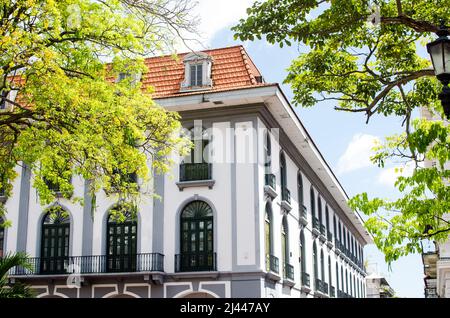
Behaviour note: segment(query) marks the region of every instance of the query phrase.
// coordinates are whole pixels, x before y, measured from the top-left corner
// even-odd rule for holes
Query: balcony
[[[304,226],[306,226],[308,224],[307,215],[307,209],[305,205],[301,204],[299,206],[299,223]]]
[[[327,231],[327,245],[329,249],[330,247],[330,250],[333,246],[333,236],[331,232],[329,231]]]
[[[195,187],[206,186],[211,190],[215,182],[212,178],[212,164],[208,163],[181,163],[180,166],[180,181],[176,183],[181,192],[184,188],[191,187]]]
[[[279,273],[279,261],[277,257],[272,255],[267,254],[266,257],[267,257],[266,261],[266,265],[267,271],[270,271],[275,273]]]
[[[142,272],[164,272],[163,263],[164,265],[164,255],[157,253],[147,253],[125,256],[119,256],[113,257],[105,255],[45,258],[36,257],[28,259],[32,269],[26,269],[22,267],[15,267],[10,270],[9,274],[13,276],[59,275],[68,275],[73,273],[86,274],[117,273]]]
[[[284,279],[283,284],[291,287],[295,285],[294,278],[294,267],[291,265],[287,263],[284,264],[283,273],[283,277]]]
[[[437,294],[436,287],[432,287],[434,288],[425,288],[425,298],[439,298],[439,296]]]
[[[335,242],[335,251],[336,255],[342,254],[341,253],[341,244],[340,242],[336,237]]]
[[[328,294],[329,292],[329,287],[328,283],[324,282],[322,282],[322,288],[324,289],[320,290],[325,294]]]
[[[292,209],[291,202],[290,191],[286,188],[282,188],[282,192],[281,193],[282,197],[281,206],[284,210],[289,211]]]
[[[184,253],[175,255],[175,272],[188,272],[211,271],[217,271],[217,257],[216,253],[207,252],[205,253]]]
[[[327,298],[328,296],[328,285],[327,283],[320,280],[321,279],[316,279],[315,282],[315,296],[318,297],[323,298]]]
[[[302,287],[301,288],[303,293],[309,293],[311,291],[310,284],[310,275],[308,273],[304,272],[302,272],[301,275],[301,283]]]
[[[279,260],[276,256],[268,254],[266,254],[266,270],[269,278],[276,281],[280,280],[279,271]]]
[[[326,240],[326,236],[325,238],[326,233],[326,229],[324,225],[322,224],[320,224],[320,234],[319,239],[323,244]]]
[[[334,298],[336,297],[335,288],[334,286],[330,286],[330,297]]]
[[[264,190],[270,197],[274,198],[277,196],[276,189],[276,178],[274,174],[265,174],[265,181]]]
[[[318,236],[320,235],[320,229],[319,222],[318,218],[314,217],[313,218],[313,225],[312,234],[317,237]]]

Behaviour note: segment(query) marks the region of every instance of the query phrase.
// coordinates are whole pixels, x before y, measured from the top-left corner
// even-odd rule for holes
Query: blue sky
[[[325,158],[330,165],[350,197],[364,191],[368,192],[372,196],[377,196],[385,198],[392,198],[398,195],[393,185],[394,178],[393,167],[381,169],[371,164],[368,160],[373,139],[380,139],[393,133],[401,131],[401,119],[397,118],[378,117],[371,119],[370,123],[366,125],[364,115],[338,112],[333,109],[334,102],[324,102],[308,109],[295,107],[299,117],[313,138]],[[199,27],[204,37],[203,44],[204,48],[213,48],[243,44],[250,56],[265,78],[266,82],[277,82],[281,84],[287,75],[287,69],[291,62],[299,53],[297,47],[281,47],[269,45],[265,40],[243,43],[233,40],[233,34],[229,28],[241,18],[245,17],[245,8],[251,4],[252,0],[199,0],[198,15],[202,21]],[[390,271],[386,265],[383,254],[378,251],[374,245],[365,246],[365,256],[370,266],[385,276],[399,297],[423,297],[423,269],[420,255],[412,255],[402,258],[393,264]],[[293,95],[292,91],[288,85],[282,85],[283,91],[290,100]]]

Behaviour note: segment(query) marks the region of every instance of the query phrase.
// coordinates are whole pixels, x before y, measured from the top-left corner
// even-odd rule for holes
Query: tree
[[[32,292],[28,286],[20,282],[16,282],[12,284],[8,284],[8,275],[9,271],[15,267],[20,267],[24,269],[32,269],[28,259],[27,255],[23,253],[17,253],[15,254],[9,254],[2,258],[0,256],[0,298],[29,298],[34,296],[33,292]]]
[[[261,39],[263,35],[269,43],[277,43],[281,46],[300,43],[309,47],[309,51],[301,55],[292,62],[285,82],[292,86],[294,94],[294,103],[309,108],[321,101],[334,101],[336,110],[364,114],[367,122],[374,116],[398,116],[403,118],[404,134],[387,137],[383,144],[374,145],[376,153],[371,159],[381,167],[389,160],[411,161],[416,165],[412,175],[397,178],[396,185],[402,196],[396,200],[370,198],[365,192],[349,200],[350,205],[369,216],[365,224],[379,249],[384,252],[386,260],[389,263],[408,253],[420,252],[422,239],[446,240],[450,231],[450,224],[444,215],[450,211],[449,171],[444,164],[450,160],[450,145],[449,128],[441,121],[428,122],[424,119],[411,119],[413,111],[421,107],[442,116],[443,111],[437,96],[442,86],[435,78],[430,62],[418,53],[419,48],[432,39],[432,34],[438,30],[442,20],[450,15],[449,1],[431,0],[344,0],[340,1],[318,0],[269,0],[265,2],[257,2],[247,10],[248,16],[233,28],[238,39],[245,40]],[[427,161],[437,162],[433,168],[423,164]]]
[[[0,189],[10,194],[12,180],[16,177],[15,166],[25,164],[32,170],[41,203],[47,204],[53,201],[55,188],[67,199],[73,194],[72,176],[80,175],[89,182],[89,191],[93,198],[100,187],[110,192],[117,192],[125,202],[132,202],[140,192],[130,175],[135,174],[145,181],[150,179],[153,170],[165,173],[171,163],[169,154],[173,151],[183,153],[187,143],[179,134],[179,116],[158,106],[152,101],[150,91],[142,91],[139,75],[145,72],[144,56],[173,50],[175,44],[186,39],[186,35],[195,31],[197,19],[189,15],[194,4],[191,0],[57,0],[0,0],[0,94],[3,108],[0,112]],[[146,163],[151,158],[150,170]]]

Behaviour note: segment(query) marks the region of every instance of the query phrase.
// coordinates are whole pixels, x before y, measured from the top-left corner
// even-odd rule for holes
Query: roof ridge
[[[145,57],[144,60],[148,60],[152,59],[161,58],[172,56],[176,56],[185,55],[194,52],[209,52],[227,49],[236,48],[238,47],[243,48],[243,46],[242,44],[238,44],[236,45],[226,46],[224,47],[216,48],[201,50],[194,50],[183,52],[179,52],[181,53],[176,52],[169,54],[160,55]]]

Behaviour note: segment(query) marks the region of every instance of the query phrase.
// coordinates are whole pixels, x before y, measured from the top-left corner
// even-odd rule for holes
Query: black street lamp
[[[428,44],[427,45],[427,49],[429,54],[430,54],[436,76],[443,85],[443,89],[439,96],[447,119],[450,119],[450,89],[449,85],[450,81],[450,40],[448,37],[450,33],[447,27],[443,23],[440,28],[436,33],[439,37],[438,39]]]

